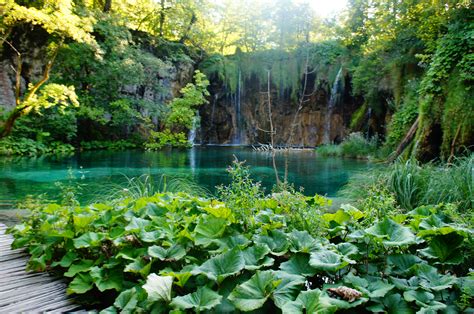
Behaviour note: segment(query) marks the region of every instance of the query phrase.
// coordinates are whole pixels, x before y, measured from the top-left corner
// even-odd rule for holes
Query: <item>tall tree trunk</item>
[[[103,8],[103,12],[105,12],[106,13],[110,11],[112,6],[112,0],[106,0]]]
[[[23,100],[20,99],[21,75],[22,62],[21,55],[12,45],[11,47],[17,52],[18,56],[17,62],[15,92],[16,102],[16,106],[10,114],[4,124],[0,128],[0,139],[7,136],[11,133],[13,127],[16,120],[23,115],[27,114],[31,111],[32,107],[27,105],[28,103],[38,91],[44,83],[48,81],[51,69],[54,63],[56,57],[63,42],[59,42],[51,58],[47,63],[44,70],[42,79],[31,87]]]
[[[420,118],[419,115],[413,124],[404,138],[400,143],[393,155],[388,158],[388,162],[392,162],[402,154],[406,147],[410,144],[414,137],[418,128]]]
[[[13,128],[15,122],[21,115],[21,111],[16,108],[10,114],[7,119],[4,123],[0,128],[0,139],[10,135]]]
[[[161,0],[160,3],[161,11],[160,9],[159,27],[159,36],[162,37],[163,37],[164,32],[163,32],[165,20],[165,0]]]
[[[185,41],[185,40],[189,38],[189,34],[193,25],[196,23],[197,19],[197,18],[194,12],[192,12],[191,18],[189,23],[185,31],[181,37],[179,41],[180,43],[184,43]]]

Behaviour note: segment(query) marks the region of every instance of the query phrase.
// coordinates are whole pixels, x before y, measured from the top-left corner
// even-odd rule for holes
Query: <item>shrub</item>
[[[341,144],[342,155],[345,156],[357,158],[363,158],[372,155],[377,151],[378,139],[377,137],[373,137],[370,139],[365,138],[362,133],[358,132],[359,133],[351,133]]]
[[[0,155],[17,155],[35,157],[33,156],[52,154],[72,154],[75,152],[75,148],[71,145],[56,141],[50,142],[45,142],[37,141],[27,138],[22,137],[16,138],[11,137],[7,137],[0,140]]]
[[[341,156],[355,158],[366,158],[375,155],[377,151],[378,143],[378,137],[373,137],[370,139],[365,138],[362,133],[357,133],[351,133],[342,143],[338,145],[332,144],[327,144],[316,148],[317,153],[322,156],[335,156],[339,157]]]
[[[121,139],[123,140],[109,141],[82,141],[80,144],[82,150],[117,150],[115,151],[123,150],[134,149],[138,147],[138,145],[134,142],[129,140],[125,140]]]
[[[167,147],[186,148],[191,146],[184,132],[175,133],[167,129],[163,131],[159,132],[152,131],[148,140],[144,145],[146,150],[158,150]]]
[[[317,154],[323,157],[330,157],[332,156],[337,157],[341,157],[342,155],[342,149],[340,145],[332,144],[325,144],[327,145],[323,145],[316,148],[316,152],[319,153]]]
[[[455,204],[460,212],[468,214],[473,207],[474,183],[473,175],[474,169],[474,155],[467,157],[458,158],[451,164],[440,165],[428,164],[421,165],[415,160],[409,160],[405,162],[399,160],[392,165],[383,169],[378,170],[374,169],[371,173],[361,173],[356,176],[352,177],[348,184],[341,193],[353,199],[362,199],[368,196],[368,192],[372,186],[384,187],[395,196],[397,204],[406,210],[410,210],[419,206],[428,204],[433,205],[441,203],[451,203]]]

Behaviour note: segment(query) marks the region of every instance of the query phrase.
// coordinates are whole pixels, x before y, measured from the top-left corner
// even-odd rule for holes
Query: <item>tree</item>
[[[43,108],[59,105],[64,107],[69,104],[78,105],[77,98],[73,87],[56,84],[45,85],[49,78],[57,54],[65,40],[71,40],[95,45],[95,41],[91,35],[93,19],[89,17],[85,18],[74,13],[74,5],[72,0],[63,0],[57,1],[45,0],[42,5],[32,6],[20,5],[11,0],[5,4],[4,14],[0,26],[3,34],[2,43],[12,50],[16,56],[15,108],[10,113],[4,123],[0,128],[0,138],[8,136],[11,132],[15,122],[18,118],[33,111],[38,111]],[[30,84],[22,95],[21,88],[22,52],[18,51],[9,40],[13,29],[22,24],[38,25],[49,34],[49,44],[47,50],[46,64],[44,66],[42,77],[34,84]]]

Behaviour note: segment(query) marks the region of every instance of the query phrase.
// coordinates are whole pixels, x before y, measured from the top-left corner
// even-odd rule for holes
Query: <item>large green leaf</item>
[[[434,298],[433,294],[429,292],[421,290],[408,290],[403,293],[403,295],[404,299],[408,302],[414,302],[426,304],[430,303]]]
[[[394,284],[397,289],[404,290],[416,290],[419,286],[419,278],[415,276],[411,277],[412,278],[407,279],[392,277],[390,277],[390,281]]]
[[[73,262],[75,261],[78,256],[75,252],[68,252],[62,257],[60,261],[56,262],[53,262],[52,265],[54,267],[58,265],[65,268],[70,267]]]
[[[246,249],[241,253],[245,261],[245,269],[251,270],[255,270],[265,266],[266,267],[273,266],[274,260],[266,255],[270,252],[270,250],[267,245],[257,244],[253,246]]]
[[[138,301],[136,288],[131,288],[133,289],[128,289],[121,292],[116,299],[114,303],[114,306],[124,311],[125,312],[132,311],[136,308]]]
[[[148,255],[159,259],[163,261],[176,261],[182,259],[185,255],[186,257],[186,253],[185,249],[180,245],[176,244],[168,248],[165,248],[158,246],[155,245],[148,248]]]
[[[64,276],[69,277],[73,277],[78,273],[85,272],[89,271],[92,267],[94,263],[92,260],[89,260],[85,259],[71,265],[66,273],[64,273]]]
[[[423,288],[428,289],[435,291],[439,291],[447,289],[452,287],[457,281],[456,277],[449,275],[445,275],[439,274],[436,268],[426,264],[423,264],[418,266],[417,274],[420,279],[420,284]]]
[[[179,271],[174,271],[170,268],[166,268],[160,271],[160,275],[167,276],[172,276],[175,280],[175,284],[180,287],[184,287],[184,286],[188,280],[192,277],[192,273],[191,272],[194,267],[191,265],[186,265],[178,272]]]
[[[94,282],[97,287],[101,292],[107,290],[114,289],[120,292],[122,288],[123,278],[122,272],[118,269],[104,269],[96,266],[90,269],[90,274]]]
[[[74,247],[77,248],[84,248],[95,247],[99,246],[101,242],[104,238],[104,234],[92,232],[83,233],[80,237],[73,239]]]
[[[123,271],[125,272],[129,272],[133,273],[140,274],[144,277],[148,276],[150,272],[151,267],[152,263],[147,261],[142,257],[137,257],[133,262],[126,265]]]
[[[301,290],[306,281],[305,277],[299,275],[289,274],[283,271],[277,271],[273,273],[278,280],[278,284],[275,289],[272,297],[276,306],[282,309],[285,304],[294,300],[297,296]]]
[[[396,286],[378,278],[372,277],[361,278],[350,273],[344,277],[344,282],[351,284],[354,288],[370,298],[376,298],[383,297]]]
[[[316,273],[316,269],[309,265],[309,259],[310,259],[308,254],[296,254],[287,261],[280,265],[280,269],[290,274],[305,276],[310,277]]]
[[[183,309],[193,309],[197,312],[204,310],[209,310],[220,304],[223,297],[214,291],[207,287],[199,287],[195,292],[182,296],[175,297],[172,301],[171,305],[178,308]]]
[[[396,294],[387,295],[383,300],[383,303],[388,314],[411,314],[415,313],[414,309],[404,300],[400,294],[396,293]]]
[[[125,227],[125,230],[133,232],[139,232],[143,230],[145,230],[146,227],[150,225],[151,221],[147,220],[142,218],[132,217],[129,224]]]
[[[385,246],[390,247],[395,247],[412,244],[416,242],[415,236],[408,227],[405,227],[386,217],[384,220],[369,228],[365,230],[366,233],[371,235],[378,239],[380,239]]]
[[[295,252],[310,253],[310,252],[315,250],[319,247],[322,246],[306,231],[300,231],[294,230],[296,231],[292,231],[289,235],[289,238],[291,246],[290,247],[290,251]]]
[[[286,303],[283,307],[282,310],[283,313],[301,314],[305,313],[309,313],[328,314],[333,313],[337,310],[336,306],[330,304],[325,298],[321,298],[321,292],[318,288],[314,290],[302,291],[298,296],[295,301]]]
[[[387,264],[392,268],[392,274],[400,274],[404,275],[412,272],[414,266],[424,262],[423,260],[416,256],[411,254],[395,254],[387,257]]]
[[[93,288],[93,282],[92,278],[89,273],[80,273],[75,276],[75,277],[70,283],[68,287],[67,292],[71,294],[72,293],[81,294],[85,293]]]
[[[171,293],[172,289],[173,277],[169,276],[159,276],[153,273],[148,276],[146,282],[143,286],[143,288],[147,293],[149,301],[163,301],[167,302],[171,301]]]
[[[200,245],[207,246],[217,239],[222,237],[224,233],[228,221],[225,219],[212,216],[202,217],[199,221],[194,231],[195,235],[195,244]]]
[[[272,271],[258,271],[246,282],[236,287],[229,296],[228,298],[240,311],[250,311],[258,309],[264,305],[267,300],[272,294],[278,284],[279,281],[277,281]]]
[[[287,235],[280,231],[276,230],[272,230],[269,235],[260,235],[256,237],[255,242],[256,243],[267,245],[273,255],[280,256],[286,254],[288,250],[290,243],[288,242]]]
[[[194,275],[199,274],[203,274],[210,279],[218,282],[218,283],[222,282],[225,278],[235,274],[241,271],[245,266],[245,261],[240,250],[237,248],[222,254],[213,257],[205,262],[200,266],[195,268],[192,272]]]
[[[332,251],[326,250],[322,250],[324,251],[319,251],[311,254],[310,256],[309,265],[316,269],[321,270],[332,272],[344,267],[344,266],[349,265],[347,261],[343,260],[342,256]]]
[[[464,237],[454,232],[444,235],[438,235],[434,237],[431,240],[428,247],[420,251],[421,254],[426,257],[439,260],[439,263],[444,264],[459,264],[463,262],[464,257],[463,252],[460,248],[464,240]]]

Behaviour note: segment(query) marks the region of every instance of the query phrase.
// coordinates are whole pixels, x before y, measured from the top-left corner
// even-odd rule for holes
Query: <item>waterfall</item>
[[[241,73],[240,68],[238,74],[237,91],[235,97],[234,105],[235,113],[235,129],[236,127],[233,142],[233,144],[237,144],[240,145],[241,143],[241,112]]]
[[[210,120],[209,133],[209,134],[213,134],[213,132],[216,136],[216,140],[218,138],[217,135],[217,131],[214,126],[214,123],[215,109],[218,98],[218,93],[216,93],[213,98],[212,105]],[[208,140],[211,141],[211,138]]]
[[[333,84],[331,90],[330,96],[327,107],[325,118],[323,144],[329,144],[331,141],[330,134],[331,136],[331,117],[335,107],[337,105],[339,98],[339,93],[341,88],[342,66],[338,72],[336,76]]]
[[[196,137],[197,129],[198,128],[200,124],[200,120],[199,111],[196,111],[196,113],[194,117],[193,118],[192,127],[189,132],[188,137],[188,142],[193,146],[194,146]]]

